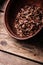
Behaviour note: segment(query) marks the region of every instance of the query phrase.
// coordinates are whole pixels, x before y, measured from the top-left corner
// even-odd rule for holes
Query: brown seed
[[[43,18],[42,20],[42,25],[43,23]]]
[[[25,9],[21,8],[21,11],[24,12],[24,10]]]
[[[27,23],[28,21],[29,20],[24,20],[24,23]]]
[[[23,20],[19,20],[19,23],[20,25],[23,24]]]
[[[18,24],[15,24],[15,28],[18,28]]]
[[[23,23],[22,28],[25,28],[25,25]]]
[[[43,16],[42,19],[40,20],[40,16],[39,15],[41,13],[42,16],[42,13],[43,13],[41,9],[39,6],[35,6],[33,5],[33,7],[32,6],[28,6],[28,5],[25,6],[23,8],[21,8],[20,12],[18,12],[16,19],[17,22],[16,21],[14,25],[15,25],[16,31],[17,31],[17,33],[20,37],[23,37],[24,36],[25,37],[25,36],[31,36],[36,33],[36,32],[40,27],[43,22]],[[17,23],[18,22],[18,23]]]
[[[20,17],[20,13],[18,13],[17,16],[17,18]]]
[[[26,15],[26,19],[28,19],[28,15]]]
[[[29,35],[30,36],[34,35],[33,34],[33,31],[31,31]]]

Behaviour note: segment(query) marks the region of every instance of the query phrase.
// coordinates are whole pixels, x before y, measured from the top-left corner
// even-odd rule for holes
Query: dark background
[[[4,3],[6,0],[0,0],[0,10],[2,8]]]

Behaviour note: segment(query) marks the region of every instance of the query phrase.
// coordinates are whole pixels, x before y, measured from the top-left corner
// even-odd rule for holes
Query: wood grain
[[[20,58],[16,56],[12,55],[2,52],[0,52],[0,65],[40,65],[40,64],[27,60]]]

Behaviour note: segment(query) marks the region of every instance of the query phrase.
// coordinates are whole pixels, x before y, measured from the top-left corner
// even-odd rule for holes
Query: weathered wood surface
[[[0,65],[42,65],[31,61],[20,58],[16,56],[12,55],[6,53],[0,52]]]
[[[43,62],[43,46],[40,46],[41,43],[43,44],[43,36],[42,39],[37,41],[37,39],[36,37],[34,41],[34,39],[32,40],[23,41],[19,41],[14,39],[10,36],[9,35],[6,28],[4,24],[4,13],[0,13],[0,49],[3,50],[16,54],[21,56],[35,60],[42,62]],[[40,42],[40,41],[41,41],[41,42]]]

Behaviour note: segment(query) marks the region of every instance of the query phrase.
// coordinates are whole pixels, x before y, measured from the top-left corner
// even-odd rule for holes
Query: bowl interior
[[[15,31],[13,27],[13,23],[15,18],[16,18],[16,16],[19,10],[20,10],[20,8],[24,7],[27,4],[27,5],[37,5],[37,6],[41,6],[43,8],[43,0],[12,0],[8,4],[5,12],[5,24],[6,24],[6,26],[9,32],[11,33],[11,34],[14,38],[20,39],[17,35],[15,35]],[[26,39],[31,37],[23,38],[23,39]],[[21,39],[22,39],[22,38]]]

